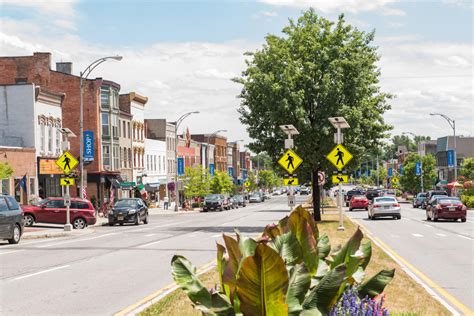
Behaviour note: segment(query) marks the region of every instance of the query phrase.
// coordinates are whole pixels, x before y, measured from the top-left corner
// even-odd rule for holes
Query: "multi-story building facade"
[[[124,111],[130,113],[132,116],[131,128],[132,140],[132,167],[133,165],[132,175],[133,181],[139,184],[143,183],[142,179],[145,173],[145,123],[144,114],[145,106],[149,98],[140,95],[134,92],[130,93],[120,95],[120,108]]]
[[[240,151],[240,158],[241,174],[240,178],[244,180],[248,178],[248,173],[252,171],[252,165],[251,156],[250,152],[246,151],[242,151],[241,153]]]
[[[120,163],[120,173],[122,180],[120,184],[120,191],[119,196],[124,198],[129,197],[133,197],[133,192],[134,188],[133,181],[133,176],[132,172],[133,168],[132,151],[132,131],[131,127],[132,121],[132,115],[120,109],[119,116],[119,141]]]
[[[166,145],[166,141],[145,138],[145,173],[144,182],[146,191],[150,193],[150,198],[155,201],[161,200],[166,194],[167,179],[166,158],[166,154],[167,150]]]
[[[32,184],[25,193],[26,199],[21,194],[17,196],[24,202],[29,201],[32,197],[62,196],[59,180],[59,176],[63,172],[56,166],[55,161],[62,153],[62,112],[61,108],[65,95],[48,90],[31,84],[0,85],[0,113],[4,113],[0,117],[0,146],[12,146],[18,148],[34,148],[34,159],[31,163],[35,166],[34,171],[24,175],[28,183]],[[30,156],[28,149],[26,156]],[[10,159],[12,163],[16,163]]]
[[[210,144],[210,150],[214,149],[209,156],[209,160],[213,157],[214,170],[219,171],[228,172],[227,165],[228,164],[227,159],[228,158],[227,153],[227,138],[217,134],[191,134],[191,139],[204,144]]]
[[[454,167],[448,167],[448,150],[454,150],[454,136],[446,136],[437,139],[436,156],[437,165],[438,173],[438,178],[441,180],[445,180],[449,182],[455,181],[454,174]],[[456,151],[458,174],[459,176],[459,170],[461,165],[465,158],[474,157],[474,137],[470,137],[456,136]]]

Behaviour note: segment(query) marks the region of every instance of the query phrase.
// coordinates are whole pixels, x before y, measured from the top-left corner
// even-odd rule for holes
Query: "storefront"
[[[8,147],[0,147],[0,162],[8,164],[13,171],[12,175],[8,178],[0,179],[0,192],[6,194],[13,196],[21,204],[28,204],[32,199],[36,197],[37,192],[36,179],[36,171],[35,152],[34,148]]]
[[[37,157],[38,173],[38,196],[42,199],[48,197],[62,197],[62,192],[60,184],[60,178],[63,173],[61,169],[55,163],[56,159],[43,158]]]

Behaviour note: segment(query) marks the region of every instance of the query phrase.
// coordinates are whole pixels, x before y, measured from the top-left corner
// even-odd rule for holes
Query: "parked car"
[[[372,201],[369,205],[368,218],[374,220],[378,217],[392,217],[397,219],[401,219],[401,209],[400,205],[397,200],[393,197],[374,197]]]
[[[363,191],[361,190],[349,190],[346,194],[345,196],[345,200],[346,206],[349,206],[349,202],[350,202],[353,196],[359,195],[363,195]]]
[[[204,199],[203,212],[214,211],[223,211],[224,209],[224,199],[222,195],[220,194],[210,194],[204,197]]]
[[[66,224],[66,219],[67,215],[66,206],[62,197],[51,197],[40,201],[38,205],[26,205],[22,206],[24,214],[24,222],[25,226],[31,226],[36,223]],[[78,198],[71,198],[70,213],[70,222],[74,229],[84,229],[89,225],[93,225],[96,223],[95,210],[90,201]]]
[[[416,208],[421,207],[421,206],[423,202],[426,198],[427,197],[427,193],[418,193],[413,199],[413,204],[412,202],[413,208]]]
[[[226,210],[230,210],[232,206],[232,204],[229,196],[225,195],[221,195],[223,200],[223,208]]]
[[[269,192],[264,192],[263,195],[264,195],[264,199],[271,199],[271,195],[272,196]]]
[[[133,223],[138,226],[142,221],[144,224],[148,224],[148,209],[146,205],[141,198],[127,198],[125,199],[119,199],[114,205],[111,211],[109,211],[108,218],[108,222],[109,226],[113,226],[118,222],[121,226],[125,223]]]
[[[368,210],[369,202],[369,201],[366,196],[362,195],[353,195],[349,203],[349,211],[351,211],[355,209],[363,209]]]
[[[24,221],[22,208],[12,196],[0,194],[0,239],[7,240],[11,244],[15,244],[19,243],[22,235],[24,231]]]
[[[239,207],[240,206],[245,207],[247,203],[247,202],[243,195],[236,195],[233,197],[237,202]]]
[[[427,220],[439,221],[437,219],[451,219],[455,221],[461,218],[461,222],[466,222],[467,211],[467,207],[461,202],[459,198],[455,197],[438,196],[434,196],[428,204],[426,210],[426,214]]]
[[[259,203],[263,202],[262,195],[259,193],[257,192],[255,192],[251,194],[249,198],[249,203]]]
[[[234,197],[230,197],[229,200],[230,208],[235,209],[236,209],[240,206],[239,205],[237,201]]]
[[[280,189],[274,189],[272,194],[275,196],[281,195],[282,194],[282,190]]]
[[[302,195],[308,195],[310,194],[310,190],[309,188],[305,186],[301,186],[300,189],[299,194]]]
[[[375,189],[369,189],[371,190],[367,190],[365,195],[369,201],[372,201],[375,197],[379,197],[380,195],[380,191]]]
[[[428,203],[432,198],[435,195],[439,195],[446,196],[448,195],[446,191],[440,190],[431,190],[427,192],[427,194],[426,198],[422,203],[421,207],[424,209],[426,209]]]

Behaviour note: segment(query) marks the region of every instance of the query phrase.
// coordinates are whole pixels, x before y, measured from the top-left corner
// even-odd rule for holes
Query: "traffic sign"
[[[60,185],[63,186],[70,186],[74,185],[75,181],[75,179],[73,178],[60,178]]]
[[[338,143],[333,149],[326,157],[334,166],[340,170],[346,166],[349,161],[353,158],[352,154],[342,145]]]
[[[296,170],[303,161],[297,154],[290,149],[288,149],[284,154],[278,161],[279,164],[290,174],[292,174],[294,170]]]
[[[66,151],[64,151],[64,152],[55,162],[63,171],[65,174],[69,174],[69,173],[72,169],[76,167],[79,162],[78,161],[70,152]]]
[[[284,181],[284,185],[287,186],[297,186],[299,182],[298,183],[298,178],[284,178],[283,181]]]
[[[332,178],[332,182],[333,184],[344,183],[348,183],[348,175],[339,174],[337,175],[333,175]]]
[[[325,173],[320,171],[318,173],[318,185],[324,185],[325,183]]]
[[[244,185],[246,188],[250,187],[250,183],[251,182],[247,181],[245,183],[244,181]]]
[[[391,180],[392,184],[398,184],[399,180],[397,177],[393,177]]]
[[[288,198],[288,206],[293,207],[295,204],[295,196],[293,195],[289,195]]]

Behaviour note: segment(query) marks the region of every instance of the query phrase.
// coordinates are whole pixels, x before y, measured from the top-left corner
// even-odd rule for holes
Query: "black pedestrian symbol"
[[[66,156],[65,156],[63,161],[64,165],[63,169],[66,170],[66,171],[71,169],[70,164],[70,158]]]
[[[293,184],[294,180],[295,179],[292,179],[288,181],[288,184]]]
[[[337,165],[338,165],[340,161],[343,166],[344,166],[344,162],[343,160],[344,154],[339,148],[338,146],[337,151],[337,152],[335,156],[336,157],[338,157],[336,164]]]
[[[290,170],[295,169],[293,162],[294,158],[295,157],[292,157],[290,153],[287,154],[287,158],[288,159],[284,160],[288,162],[287,169],[290,169]],[[291,169],[290,168],[291,165]]]
[[[337,176],[337,179],[341,182],[343,182],[345,180],[341,177]]]

